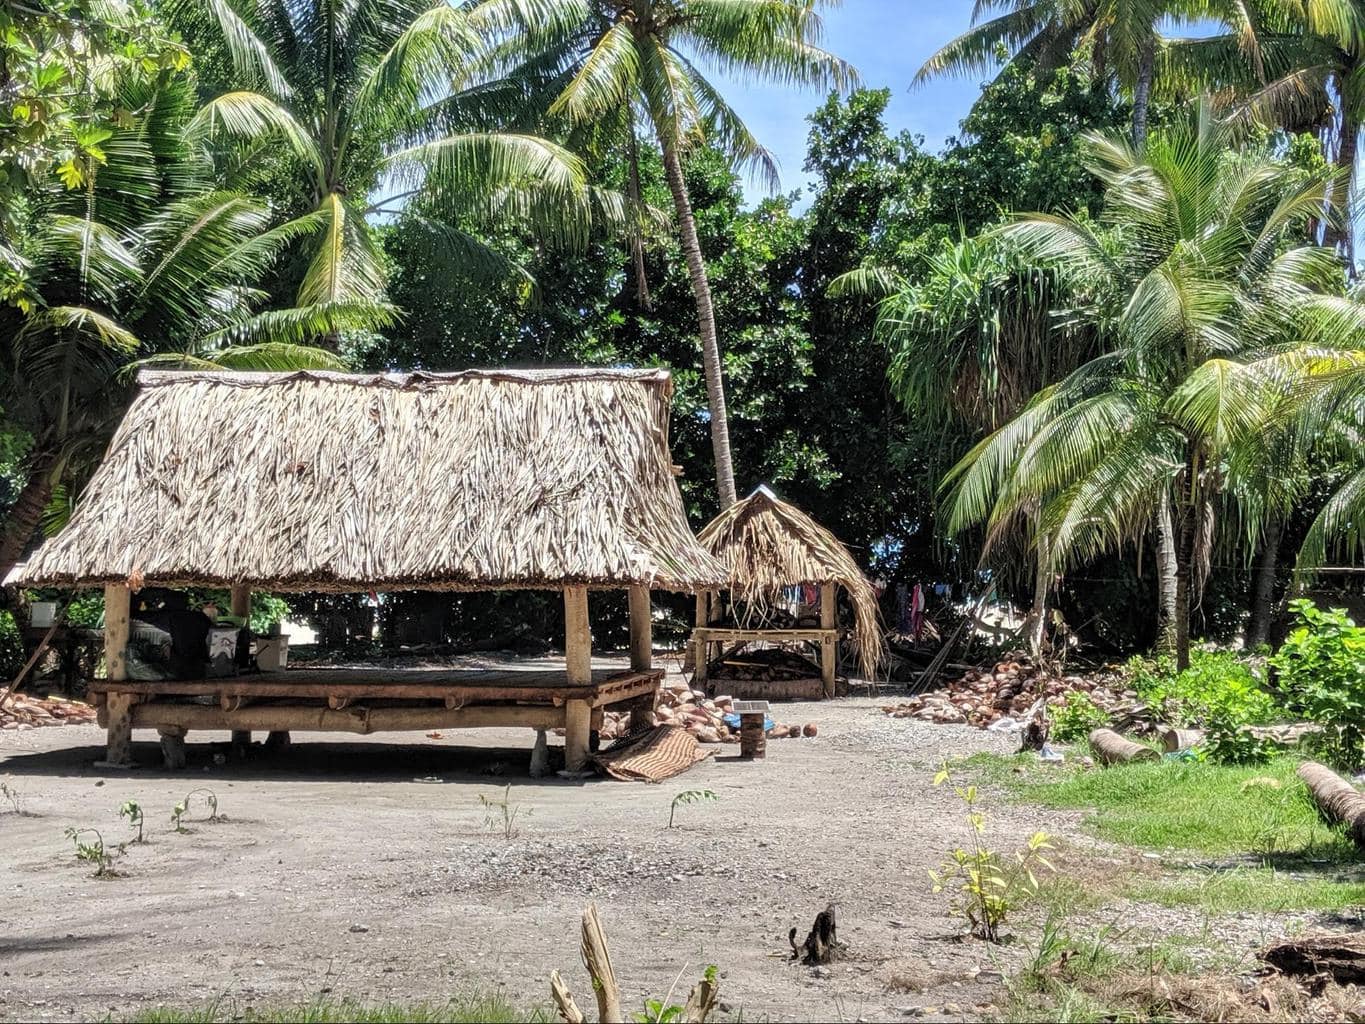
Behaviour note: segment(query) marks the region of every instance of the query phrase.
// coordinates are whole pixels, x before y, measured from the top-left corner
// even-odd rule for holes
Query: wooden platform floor
[[[594,670],[592,684],[570,684],[562,670],[526,669],[477,670],[356,668],[352,669],[301,669],[194,680],[92,680],[88,690],[95,695],[118,693],[152,697],[197,697],[277,699],[324,698],[351,701],[368,699],[441,700],[461,703],[523,703],[558,706],[569,700],[585,700],[592,706],[612,704],[654,691],[665,672],[660,668],[643,671]]]

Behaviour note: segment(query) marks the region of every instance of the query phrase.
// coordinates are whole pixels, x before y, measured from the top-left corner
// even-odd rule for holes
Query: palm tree
[[[271,229],[272,213],[260,201],[215,187],[192,130],[193,100],[187,81],[165,80],[126,86],[122,109],[138,112],[96,143],[80,190],[45,187],[27,195],[28,216],[11,247],[0,248],[0,258],[11,273],[0,314],[0,337],[6,338],[0,402],[7,419],[31,438],[24,485],[0,537],[0,579],[28,544],[54,491],[74,491],[84,469],[97,457],[127,398],[127,369],[143,361],[210,367],[259,368],[340,367],[337,356],[303,343],[344,330],[377,328],[390,320],[387,308],[377,303],[352,302],[263,310],[260,286],[279,251],[305,228],[297,223]]]
[[[1228,27],[1228,39],[1245,55],[1258,56],[1258,24],[1246,2],[1221,0],[978,0],[973,10],[973,27],[935,52],[916,73],[915,84],[942,74],[981,74],[993,69],[1003,48],[1010,63],[1025,62],[1049,71],[1067,62],[1079,48],[1089,51],[1093,80],[1106,86],[1113,77],[1132,95],[1132,145],[1140,151],[1146,140],[1150,103],[1164,51],[1169,44],[1160,31],[1164,21],[1216,21]],[[993,11],[1005,12],[989,20],[981,21],[983,14]]]
[[[1145,532],[1169,505],[1175,542],[1174,630],[1177,665],[1188,665],[1190,606],[1197,596],[1212,539],[1214,502],[1229,489],[1229,468],[1254,460],[1266,429],[1293,416],[1293,383],[1301,374],[1304,343],[1329,351],[1353,346],[1359,327],[1328,294],[1340,281],[1340,264],[1331,250],[1302,243],[1303,226],[1330,206],[1335,180],[1331,172],[1297,173],[1263,149],[1231,150],[1231,133],[1202,103],[1191,123],[1152,136],[1142,154],[1113,136],[1090,135],[1092,169],[1106,184],[1104,228],[1076,218],[1031,215],[1000,230],[1024,252],[1065,274],[1099,284],[1099,300],[1087,315],[1105,332],[1108,350],[1036,396],[1018,416],[983,441],[953,470],[948,480],[954,531],[982,521],[993,527],[1032,503],[1040,504],[1054,565],[1081,562]]]
[[[737,500],[723,377],[723,359],[716,330],[711,291],[683,169],[683,158],[689,149],[704,143],[720,148],[737,161],[753,164],[775,180],[771,159],[714,85],[707,79],[698,63],[746,76],[821,87],[846,87],[855,77],[848,65],[818,47],[822,28],[815,8],[825,0],[546,0],[555,13],[546,19],[563,28],[522,39],[522,53],[558,75],[560,89],[549,110],[579,127],[609,123],[626,125],[623,148],[631,144],[638,126],[643,124],[659,145],[697,311],[719,496],[723,508]]]
[[[212,99],[196,116],[194,127],[236,145],[232,167],[246,167],[271,146],[288,148],[302,170],[311,213],[299,222],[312,247],[296,296],[300,306],[382,300],[386,276],[367,218],[414,197],[451,223],[500,223],[533,228],[547,238],[576,241],[584,237],[594,209],[581,163],[561,146],[532,134],[500,131],[495,125],[522,112],[523,98],[482,87],[499,39],[514,30],[536,38],[557,25],[534,0],[503,0],[478,6],[435,0],[327,0],[243,2],[236,0],[176,0],[168,12],[190,39],[214,33],[229,55],[241,87]],[[467,260],[500,269],[506,263],[473,235],[449,230],[446,241]]]

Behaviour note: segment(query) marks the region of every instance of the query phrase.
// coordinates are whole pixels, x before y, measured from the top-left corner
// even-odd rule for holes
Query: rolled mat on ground
[[[659,782],[685,772],[698,762],[709,756],[713,751],[703,750],[695,737],[682,728],[671,725],[660,725],[635,737],[623,740],[595,756],[592,760],[606,775],[625,781]]]

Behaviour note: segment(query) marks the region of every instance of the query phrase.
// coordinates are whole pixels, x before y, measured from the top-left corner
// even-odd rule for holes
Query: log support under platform
[[[586,587],[572,586],[564,589],[566,680],[571,685],[586,685],[592,682],[591,657],[591,636],[588,605],[588,593]],[[592,730],[592,703],[586,700],[568,700],[564,704],[566,769],[570,772],[584,771],[590,752],[590,734]]]
[[[287,748],[291,745],[291,733],[287,730],[273,730],[268,732],[264,745],[266,750],[281,750]]]
[[[131,591],[127,586],[109,585],[105,587],[104,654],[107,679],[113,683],[127,678],[126,650],[130,629]],[[127,767],[132,765],[131,745],[132,711],[139,698],[131,694],[110,694],[106,707],[107,717],[107,746],[104,764],[113,767]]]
[[[585,769],[590,754],[591,708],[587,701],[572,700],[565,703],[565,747],[566,769],[571,772],[577,772]]]
[[[827,699],[835,696],[837,652],[837,637],[831,633],[823,637],[820,644],[820,656],[821,678],[824,695]],[[825,583],[820,585],[820,625],[822,630],[833,631],[837,628],[836,613],[836,592],[834,583]]]
[[[167,770],[183,770],[186,766],[187,760],[185,739],[187,730],[177,726],[163,726],[158,729],[163,757],[164,765]]]

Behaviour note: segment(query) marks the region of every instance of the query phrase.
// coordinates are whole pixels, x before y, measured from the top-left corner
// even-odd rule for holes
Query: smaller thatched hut
[[[800,509],[780,499],[764,485],[724,511],[703,529],[697,538],[702,546],[730,569],[726,591],[699,594],[697,624],[693,637],[698,677],[712,689],[722,685],[737,696],[831,696],[835,695],[838,643],[846,638],[852,642],[862,675],[873,678],[884,656],[876,592],[846,548],[828,531]],[[820,679],[753,679],[718,684],[711,673],[714,647],[757,642],[777,644],[803,641],[817,645],[820,653]],[[771,612],[793,588],[814,588],[818,595],[818,625],[778,620]],[[837,623],[837,590],[842,587],[853,609],[853,629],[846,634]],[[733,662],[743,668],[742,658]]]

